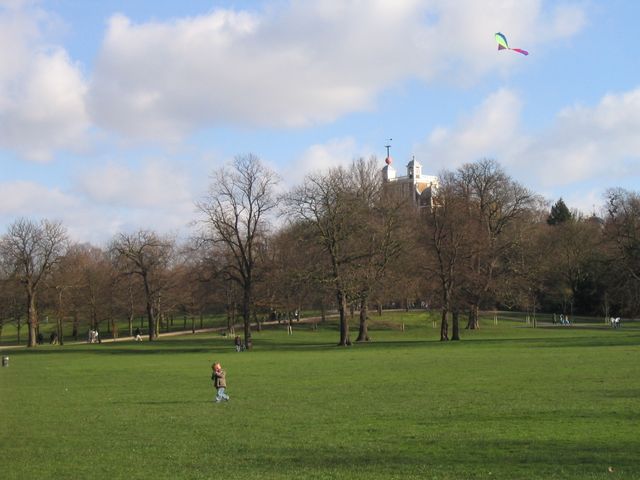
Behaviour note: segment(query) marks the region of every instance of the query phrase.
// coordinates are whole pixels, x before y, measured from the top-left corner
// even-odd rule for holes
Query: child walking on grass
[[[217,395],[215,400],[217,404],[223,400],[228,401],[230,397],[225,393],[226,385],[226,372],[222,368],[220,363],[216,361],[212,366],[213,373],[211,378],[217,391]]]

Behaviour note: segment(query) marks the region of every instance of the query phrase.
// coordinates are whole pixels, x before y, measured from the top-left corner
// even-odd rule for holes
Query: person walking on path
[[[225,393],[226,387],[226,372],[222,368],[220,363],[217,362],[212,365],[213,372],[211,377],[214,383],[217,393],[215,400],[217,404],[223,400],[228,401],[230,397]]]

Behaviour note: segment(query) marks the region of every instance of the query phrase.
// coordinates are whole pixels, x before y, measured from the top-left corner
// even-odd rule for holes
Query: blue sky
[[[61,219],[74,240],[105,244],[115,233],[142,228],[188,235],[190,222],[198,217],[193,204],[205,194],[211,172],[239,154],[255,153],[281,175],[283,189],[296,184],[309,172],[350,162],[355,157],[377,155],[382,168],[387,138],[391,140],[394,165],[400,172],[414,155],[429,175],[483,158],[495,158],[513,178],[553,202],[562,196],[570,207],[589,213],[601,207],[605,190],[614,186],[640,191],[640,73],[637,60],[639,1],[447,0],[311,0],[218,1],[0,0],[0,232],[18,217]],[[512,46],[529,50],[529,57],[497,49],[493,35],[503,31]]]

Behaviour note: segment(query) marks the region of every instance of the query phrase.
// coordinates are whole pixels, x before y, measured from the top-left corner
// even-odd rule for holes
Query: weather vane
[[[390,150],[391,146],[390,142],[394,139],[390,138],[388,139],[387,140],[388,144],[386,145],[385,146],[387,153],[387,158],[389,158],[390,154]]]

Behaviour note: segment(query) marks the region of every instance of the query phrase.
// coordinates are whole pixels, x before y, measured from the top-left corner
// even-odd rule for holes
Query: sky
[[[355,158],[377,156],[382,169],[389,144],[394,167],[401,174],[413,156],[431,176],[487,157],[496,160],[513,179],[553,202],[562,197],[567,205],[588,214],[600,212],[609,187],[640,191],[640,64],[638,58],[640,3],[634,0],[316,0],[180,0],[0,0],[0,235],[18,218],[61,220],[74,241],[105,245],[115,234],[144,229],[186,237],[198,215],[195,204],[205,196],[215,170],[225,167],[237,155],[255,154],[282,177],[281,190],[299,184],[308,173],[351,162]],[[504,32],[511,46],[530,51],[529,57],[497,48],[494,33]]]

